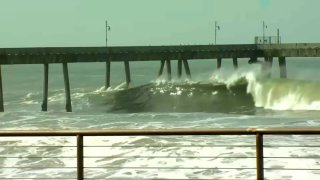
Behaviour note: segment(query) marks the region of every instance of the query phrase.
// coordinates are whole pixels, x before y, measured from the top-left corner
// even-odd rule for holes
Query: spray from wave
[[[254,101],[254,105],[261,108],[275,110],[320,110],[320,94],[317,92],[320,87],[320,82],[289,79],[267,78],[261,75],[257,68],[256,70],[244,72],[238,73],[240,72],[235,73],[229,77],[218,74],[214,75],[211,79],[221,83],[225,83],[227,87],[231,87],[235,85],[241,79],[246,81],[247,85],[247,93],[251,95]]]
[[[253,76],[247,76],[248,84],[247,91],[253,96],[255,103],[255,107],[262,107],[266,109],[279,110],[320,110],[320,94],[317,92],[320,88],[320,84],[316,82],[303,81],[299,80],[281,79],[268,79],[258,80]]]
[[[106,100],[107,104],[111,105],[109,110],[119,112],[211,112],[234,113],[242,113],[249,114],[254,113],[257,108],[261,108],[275,110],[320,110],[320,96],[317,92],[320,88],[320,84],[316,82],[303,81],[299,80],[266,78],[262,77],[255,69],[250,71],[238,71],[229,76],[218,73],[214,74],[209,80],[193,82],[189,81],[183,81],[165,82],[161,80],[145,85],[127,89],[115,89],[107,91]]]

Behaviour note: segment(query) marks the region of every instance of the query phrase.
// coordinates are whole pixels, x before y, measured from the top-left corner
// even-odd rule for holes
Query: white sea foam
[[[86,146],[84,150],[85,160],[84,162],[86,167],[100,167],[103,169],[95,168],[86,168],[86,178],[136,178],[140,179],[145,178],[154,178],[171,179],[175,178],[192,179],[225,179],[229,178],[251,179],[255,179],[255,150],[254,146],[242,147],[244,145],[255,145],[254,137],[236,139],[238,137],[225,136],[221,137],[162,137],[110,137],[106,138],[98,137],[85,137],[84,141]],[[74,157],[76,153],[76,148],[65,148],[61,151],[46,149],[41,151],[41,147],[31,147],[34,146],[75,146],[76,138],[55,137],[53,138],[29,138],[22,140],[20,138],[14,137],[6,139],[5,144],[13,146],[30,146],[22,151],[7,151],[3,148],[0,149],[1,155],[8,156],[26,157],[17,159],[11,158],[6,159],[2,163],[4,167],[51,166],[60,167],[63,169],[49,169],[43,168],[35,170],[30,173],[24,169],[3,169],[0,173],[0,177],[7,177],[11,178],[18,177],[32,178],[47,177],[49,172],[51,178],[68,177],[75,176],[75,169],[69,169],[66,167],[75,167],[76,162],[74,158],[56,158],[49,160],[27,158],[33,156],[66,157]],[[300,147],[286,148],[273,147],[265,149],[265,157],[292,157],[288,159],[286,158],[265,159],[265,168],[291,168],[293,169],[320,168],[316,159],[308,159],[294,158],[302,156],[306,157],[313,156],[318,152],[317,148],[310,148]],[[295,170],[287,171],[272,170],[274,171],[265,170],[265,174],[268,179],[298,179],[303,175],[311,179],[316,179],[320,177],[317,173],[307,171]],[[300,136],[294,136],[289,139],[285,138],[277,137],[277,141],[270,139],[266,144],[275,142],[283,145],[287,145],[295,141],[299,141]],[[319,141],[314,137],[301,138],[305,143]],[[245,170],[223,170],[218,168],[252,168]],[[232,147],[224,146],[230,144],[239,145],[240,147]]]
[[[141,178],[154,179],[158,178],[167,179],[177,178],[192,179],[227,179],[233,178],[242,179],[255,178],[255,146],[255,137],[217,136],[185,137],[124,137],[117,136],[113,137],[84,137],[85,147],[84,152],[85,158],[85,167],[100,167],[103,169],[90,168],[86,168],[86,177],[91,178],[134,178],[143,179]],[[0,141],[1,146],[0,151],[1,156],[10,157],[21,157],[16,159],[12,158],[4,158],[0,164],[6,167],[47,166],[64,167],[75,167],[76,161],[74,158],[33,159],[28,157],[37,156],[60,157],[75,157],[76,153],[76,149],[72,147],[66,147],[61,150],[54,150],[53,148],[33,147],[36,146],[75,146],[76,141],[76,137],[47,137],[43,138],[37,137],[24,138],[18,137],[8,137]],[[292,136],[288,137],[276,136],[278,137],[270,136],[265,138],[265,144],[275,146],[273,147],[266,147],[264,152],[265,157],[291,157],[289,158],[265,158],[265,167],[276,168],[294,168],[292,169],[320,168],[317,159],[313,159],[309,158],[305,159],[294,157],[315,157],[318,153],[318,148],[307,148],[302,146],[309,145],[318,145],[319,139],[313,136]],[[49,172],[51,178],[66,177],[75,176],[75,169],[39,169],[30,171],[23,169],[2,169],[0,172],[0,177],[7,177],[11,178],[18,177],[32,178],[47,177]],[[272,171],[266,170],[265,172],[267,179],[297,179],[302,177],[301,173],[310,179],[319,179],[320,175],[315,172],[298,170],[294,171]],[[11,151],[2,146],[26,146],[21,148]],[[234,170],[230,169],[226,170],[215,168],[253,168],[250,170]],[[278,146],[297,145],[302,147],[280,147]],[[230,144],[241,146],[239,147],[229,147]],[[250,158],[236,158],[238,157],[252,157]],[[242,147],[247,144],[249,147]]]
[[[317,90],[320,86],[320,84],[313,82],[308,82],[291,80],[263,79],[258,80],[256,77],[249,73],[246,77],[248,84],[247,92],[253,96],[255,103],[256,107],[262,107],[266,109],[279,110],[320,110],[320,95],[318,95]]]
[[[247,87],[247,92],[252,95],[255,103],[255,107],[261,107],[266,109],[279,110],[320,110],[320,95],[318,95],[317,91],[320,87],[320,84],[317,82],[290,80],[292,79],[270,79],[261,77],[260,70],[261,69],[256,68],[249,70],[245,69],[237,71],[230,75],[227,75],[222,72],[214,73],[210,79],[211,82],[216,83],[220,83],[225,84],[229,87],[233,86],[238,83],[241,79],[245,78],[248,84]]]

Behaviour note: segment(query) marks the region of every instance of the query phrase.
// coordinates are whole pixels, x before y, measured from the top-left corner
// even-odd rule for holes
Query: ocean
[[[239,69],[234,71],[231,58],[222,61],[222,69],[216,71],[216,60],[197,60],[189,61],[193,79],[177,79],[177,63],[172,61],[172,81],[167,83],[165,74],[161,77],[157,77],[159,62],[130,62],[132,84],[129,89],[125,88],[125,76],[123,63],[115,62],[111,64],[111,88],[104,90],[105,63],[87,63],[69,64],[69,73],[73,113],[65,113],[65,100],[62,64],[49,65],[49,89],[48,112],[41,112],[41,107],[43,92],[43,65],[2,65],[5,112],[0,113],[0,130],[66,130],[139,129],[198,128],[298,128],[319,127],[320,123],[320,84],[319,73],[320,61],[315,58],[287,58],[288,79],[279,79],[278,60],[274,59],[271,78],[265,78],[261,73],[260,64],[248,64],[248,59],[239,59]],[[233,179],[255,179],[255,159],[244,160],[235,157],[242,156],[254,156],[254,148],[246,146],[254,142],[254,137],[247,138],[197,137],[186,138],[178,137],[171,138],[165,137],[119,137],[109,140],[87,137],[87,144],[114,146],[107,153],[113,156],[129,156],[129,159],[94,158],[87,161],[88,166],[107,166],[111,169],[88,169],[86,175],[93,179],[158,179]],[[49,150],[43,151],[31,146],[41,145],[74,144],[74,139],[64,137],[44,139],[33,137],[23,141],[16,137],[0,139],[0,167],[19,167],[27,165],[60,165],[64,167],[75,167],[74,159],[66,159],[21,158],[36,155],[47,155],[54,157],[69,156],[75,149],[69,148],[62,151]],[[270,179],[319,179],[320,175],[317,148],[296,147],[274,148],[265,151],[266,156],[275,155],[294,157],[305,155],[312,157],[304,161],[297,159],[267,160],[266,165],[272,168],[290,168],[284,171],[267,171],[266,176]],[[24,168],[0,168],[0,179],[19,177],[33,179],[59,178],[66,179],[76,174],[74,168],[57,170],[49,169],[39,170]],[[270,137],[269,142],[278,145],[319,145],[319,138],[312,136],[289,136],[287,137]],[[210,170],[211,167],[250,167],[249,170]],[[105,152],[100,149],[88,148],[86,155],[104,156]],[[236,142],[245,147],[234,148],[219,146]],[[140,146],[147,145],[158,147],[160,142],[163,149],[157,150]],[[214,157],[229,155],[235,159],[215,158]],[[152,168],[167,165],[177,168]],[[173,155],[187,156],[183,158],[172,158]],[[167,143],[178,146],[165,148]],[[192,158],[188,156],[203,156],[207,158]],[[22,149],[14,148],[8,145],[25,147]],[[296,168],[315,169],[302,171]],[[218,142],[219,147],[210,147]],[[151,159],[148,155],[159,157]],[[132,167],[117,169],[113,167]],[[138,155],[148,156],[139,158]],[[120,143],[126,147],[119,147]]]

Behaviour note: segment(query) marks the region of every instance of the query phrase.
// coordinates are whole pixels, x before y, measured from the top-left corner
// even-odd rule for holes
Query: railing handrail
[[[256,135],[256,174],[257,180],[264,180],[264,164],[263,160],[264,158],[263,151],[264,147],[263,139],[264,141],[263,135],[313,135],[320,134],[320,128],[221,128],[219,129],[139,129],[97,130],[0,130],[0,137],[19,136],[77,136],[77,179],[80,180],[84,179],[84,174],[83,170],[84,168],[83,143],[84,145],[83,138],[85,136],[173,136],[212,135]]]
[[[190,129],[186,128],[184,129],[128,129],[94,130],[0,130],[0,136],[74,136],[78,135],[87,136],[140,136],[159,136],[164,135],[168,136],[183,135],[253,135],[259,133],[259,134],[280,135],[309,134],[320,134],[320,128],[225,128],[201,129]]]

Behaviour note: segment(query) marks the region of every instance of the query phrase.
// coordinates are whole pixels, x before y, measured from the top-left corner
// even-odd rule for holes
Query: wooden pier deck
[[[166,64],[168,80],[171,80],[171,60],[178,60],[178,77],[181,77],[182,71],[182,66],[184,66],[187,77],[191,79],[191,73],[188,60],[217,59],[217,68],[220,69],[222,65],[222,59],[232,58],[234,68],[238,69],[238,59],[241,58],[252,62],[256,62],[258,58],[264,58],[265,62],[263,66],[266,72],[271,68],[273,59],[275,57],[279,59],[280,77],[286,78],[286,57],[320,57],[320,43],[292,43],[290,44],[244,44],[222,45],[188,45],[166,46],[131,46],[107,47],[45,47],[23,48],[0,48],[0,111],[4,111],[3,100],[1,65],[26,64],[44,64],[44,87],[42,108],[43,112],[47,110],[48,87],[48,74],[49,64],[56,63],[61,63],[63,68],[66,96],[66,111],[72,112],[71,103],[69,78],[68,73],[68,63],[93,62],[106,62],[106,73],[105,71],[106,80],[105,84],[106,88],[110,87],[110,75],[111,62],[124,62],[127,86],[131,81],[129,62],[140,61],[160,61],[159,77],[161,75]]]
[[[229,58],[273,57],[320,57],[320,43],[293,43],[291,44],[267,44],[263,45],[253,44],[225,45],[189,45],[167,46],[135,46],[103,47],[47,47],[25,48],[0,48],[0,64],[29,64],[62,63],[87,62],[104,62],[109,60],[113,62],[124,61],[152,61],[168,59],[172,60],[185,59],[206,59]]]

